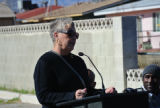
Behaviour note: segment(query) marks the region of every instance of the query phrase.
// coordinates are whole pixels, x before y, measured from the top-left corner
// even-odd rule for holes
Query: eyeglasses
[[[63,31],[64,30],[60,31],[57,31],[61,33],[67,34],[69,38],[77,37],[75,38],[78,39],[79,37],[79,33],[78,33],[73,30]]]

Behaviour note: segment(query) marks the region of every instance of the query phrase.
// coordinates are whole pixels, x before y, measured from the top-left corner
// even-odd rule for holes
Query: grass
[[[14,98],[12,99],[7,101],[6,104],[14,103],[18,103],[21,102],[20,98]]]
[[[35,94],[35,90],[30,91],[22,89],[20,90],[14,88],[14,89],[7,88],[4,86],[5,87],[0,87],[0,90],[8,91],[15,92],[22,94]],[[19,97],[18,98],[14,98],[9,100],[0,99],[0,104],[7,104],[16,103],[20,103],[21,101]]]
[[[20,103],[21,102],[20,98],[12,98],[14,99],[6,100],[1,100],[0,98],[0,104],[7,104],[16,103]]]
[[[20,90],[14,88],[14,89],[7,88],[4,86],[5,87],[0,87],[0,90],[8,91],[15,92],[22,94],[35,94],[35,90],[30,91],[22,89]],[[18,98],[14,98],[9,100],[0,99],[0,104],[7,104],[16,103],[20,103],[21,101],[19,97]]]
[[[6,103],[5,102],[5,100],[1,100],[0,98],[0,104]]]
[[[7,89],[4,85],[4,87],[0,87],[0,90],[2,90],[14,92],[25,94],[35,94],[35,90],[30,90],[32,91],[25,90],[23,89],[19,90],[15,88],[14,89],[8,88]]]

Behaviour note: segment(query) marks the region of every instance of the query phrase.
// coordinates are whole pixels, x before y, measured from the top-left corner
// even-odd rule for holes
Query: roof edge
[[[22,20],[22,23],[37,23],[41,21],[46,21],[53,20],[59,18],[69,17],[73,17],[82,16],[82,14],[75,14],[71,15],[67,15],[54,17],[46,17],[42,19],[36,19],[26,20]]]
[[[123,0],[121,1],[120,1],[106,5],[95,9],[84,12],[83,11],[83,15],[91,13],[95,11],[103,10],[104,9],[109,8],[122,4],[130,2],[132,2],[134,1],[129,0]],[[136,1],[138,0],[135,0],[134,2]]]
[[[50,17],[46,17],[42,19],[44,20],[52,20],[58,18],[71,17],[75,17],[84,15],[82,14],[72,14],[74,15],[68,15],[60,16]]]

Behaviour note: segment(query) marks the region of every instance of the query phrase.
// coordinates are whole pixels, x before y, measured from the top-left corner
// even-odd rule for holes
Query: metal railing
[[[149,50],[149,52],[156,52],[157,50],[160,51],[160,32],[156,32],[151,30],[146,30],[144,31],[138,31],[137,34],[137,50],[140,52],[147,52],[145,51]]]

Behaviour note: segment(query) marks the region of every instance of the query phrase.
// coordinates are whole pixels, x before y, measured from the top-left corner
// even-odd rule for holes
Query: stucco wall
[[[28,90],[32,90],[33,88],[33,73],[36,62],[40,55],[46,51],[51,49],[52,42],[51,41],[48,33],[34,33],[30,34],[17,34],[19,35],[13,34],[0,36],[0,51],[1,49],[0,58],[0,81],[0,85],[3,86],[11,88],[23,89]]]
[[[48,26],[48,24],[42,26],[41,24],[37,25],[33,25],[25,25],[2,27],[0,29],[0,55],[0,85],[1,87],[12,88],[12,89],[16,88],[17,89],[32,90],[34,89],[33,78],[33,73],[35,65],[40,55],[46,51],[51,50],[52,44],[52,42],[49,35],[49,29],[44,29],[44,27]],[[31,29],[26,29],[29,28]],[[43,30],[42,29],[43,26]]]
[[[107,87],[112,86],[116,87],[119,92],[121,92],[126,86],[126,70],[129,69],[137,68],[137,60],[136,39],[136,17],[122,17],[124,18],[118,17],[113,17],[115,18],[105,20],[101,18],[101,21],[94,19],[96,20],[92,22],[98,22],[94,25],[101,25],[99,26],[92,27],[88,26],[89,25],[93,25],[89,23],[91,22],[86,22],[78,21],[81,22],[79,25],[86,25],[77,31],[80,33],[80,37],[73,52],[78,55],[78,52],[83,52],[90,57],[97,67],[98,69],[101,73],[103,77],[105,86]],[[83,58],[87,64],[87,67],[91,69],[95,72],[96,76],[97,88],[101,88],[102,86],[100,77],[92,65],[87,58],[85,56],[81,58]],[[103,21],[108,23],[108,25],[104,25],[102,26],[99,22],[103,23]]]
[[[136,67],[136,61],[137,59],[135,55],[136,53],[134,49],[136,48],[136,37],[134,33],[135,29],[133,26],[135,22],[128,17],[129,22],[126,22],[123,18],[119,17],[114,18],[93,19],[89,20],[79,20],[75,22],[78,33],[79,32],[80,36],[74,49],[72,53],[78,54],[78,52],[83,52],[89,56],[90,56],[93,61],[99,70],[102,74],[104,81],[106,87],[115,86],[118,91],[122,91],[126,85],[126,80],[125,75],[126,77],[125,69],[132,68]],[[29,90],[34,90],[33,77],[34,68],[38,59],[44,52],[52,49],[52,42],[49,35],[50,29],[50,24],[46,23],[43,24],[32,24],[15,26],[3,27],[0,28],[0,52],[1,50],[0,57],[0,87],[4,86],[8,88],[13,88]],[[88,68],[92,69],[96,73],[97,88],[101,88],[101,81],[99,76],[96,71],[86,57],[82,57],[85,61]],[[129,25],[132,24],[132,28],[130,25],[127,29],[122,30],[125,26],[123,25]],[[131,37],[131,40],[128,38]],[[127,45],[127,47],[123,46]],[[122,22],[125,21],[126,23]]]

